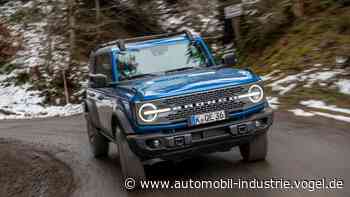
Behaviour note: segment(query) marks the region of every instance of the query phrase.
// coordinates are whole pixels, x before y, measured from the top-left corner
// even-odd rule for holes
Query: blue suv
[[[108,155],[110,141],[117,145],[120,158],[121,170],[124,178],[132,177],[141,179],[145,177],[144,165],[146,161],[165,160],[179,160],[195,155],[220,151],[228,151],[235,146],[239,146],[242,158],[247,161],[265,160],[267,152],[267,133],[273,121],[273,113],[267,102],[265,97],[261,78],[251,71],[233,68],[228,63],[235,63],[235,58],[233,54],[224,55],[223,62],[217,65],[211,52],[201,37],[187,32],[181,32],[136,38],[119,40],[100,45],[91,53],[89,65],[89,85],[84,103],[88,134],[92,152],[95,157],[99,157]]]

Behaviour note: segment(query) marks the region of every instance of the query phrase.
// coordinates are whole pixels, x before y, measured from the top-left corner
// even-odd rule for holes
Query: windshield
[[[120,53],[118,57],[118,71],[120,75],[120,79],[123,80],[132,78],[135,76],[144,76],[150,74],[172,71],[180,70],[188,68],[195,68],[201,66],[205,66],[207,63],[207,58],[199,47],[191,44],[187,40],[185,41],[169,43],[165,45],[160,45],[147,47],[143,47],[139,49],[132,49],[125,52]]]

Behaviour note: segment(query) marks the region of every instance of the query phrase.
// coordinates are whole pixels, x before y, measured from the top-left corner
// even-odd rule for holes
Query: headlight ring
[[[263,99],[264,95],[264,92],[262,87],[256,84],[254,85],[252,85],[249,89],[248,93],[250,96],[249,95],[249,100],[254,103],[258,103],[259,102]]]
[[[148,111],[153,111],[157,110],[157,108],[154,104],[150,103],[145,103],[147,104],[143,104],[139,109],[138,114],[140,119],[144,122],[148,123],[152,122],[156,120],[158,116],[158,113],[150,114],[146,115],[145,112]]]

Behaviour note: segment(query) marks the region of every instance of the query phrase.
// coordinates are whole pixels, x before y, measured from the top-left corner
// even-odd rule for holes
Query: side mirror
[[[237,61],[236,55],[233,53],[228,53],[223,55],[223,59],[221,60],[223,60],[223,64],[230,66],[236,65]]]
[[[89,75],[90,83],[89,83],[92,88],[102,88],[107,86],[107,76],[103,74],[92,74],[90,73]]]

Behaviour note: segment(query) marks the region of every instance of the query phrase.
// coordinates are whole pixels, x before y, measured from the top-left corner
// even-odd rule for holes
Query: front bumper
[[[141,158],[145,160],[154,158],[169,159],[183,158],[184,157],[202,153],[206,153],[222,151],[226,151],[233,147],[251,141],[256,135],[267,132],[273,121],[273,112],[271,108],[266,108],[258,113],[256,113],[244,119],[221,122],[206,125],[183,130],[178,130],[172,133],[135,134],[129,135],[128,134],[127,139],[133,151]]]

